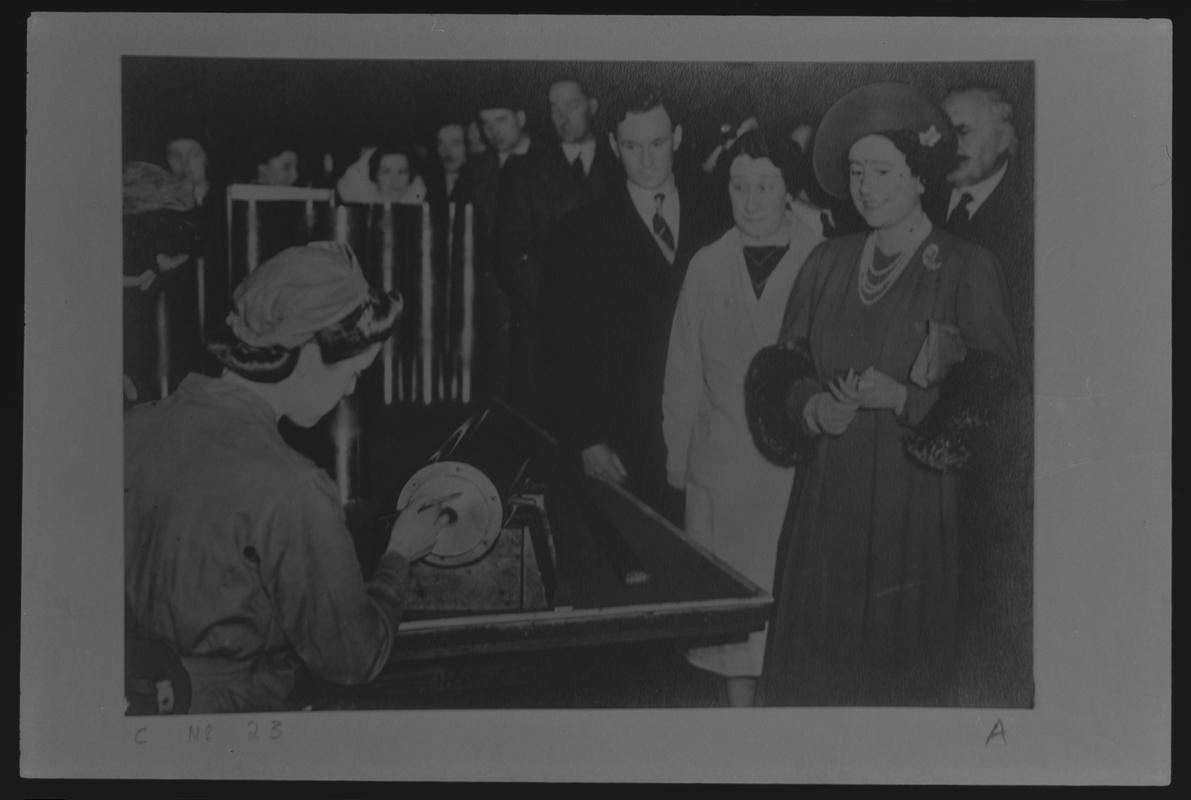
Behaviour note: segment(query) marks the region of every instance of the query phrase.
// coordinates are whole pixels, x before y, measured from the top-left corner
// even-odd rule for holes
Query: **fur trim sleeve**
[[[745,378],[745,413],[756,447],[767,459],[780,466],[786,467],[806,462],[814,451],[816,437],[806,429],[799,414],[792,414],[789,408],[789,397],[796,384],[802,381],[815,379],[816,375],[813,364],[803,351],[776,344],[762,349],[754,357]]]
[[[952,367],[941,385],[938,398],[921,422],[906,433],[903,440],[906,450],[915,460],[932,469],[944,472],[970,468],[992,449],[1001,426],[1009,422],[1005,417],[1005,411],[1021,389],[1021,380],[1016,370],[1004,359],[988,351],[971,350],[963,361]]]

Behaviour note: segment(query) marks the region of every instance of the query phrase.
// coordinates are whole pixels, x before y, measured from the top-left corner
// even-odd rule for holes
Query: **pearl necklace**
[[[859,268],[858,290],[861,302],[865,305],[873,305],[885,295],[904,271],[920,245],[930,233],[933,227],[928,217],[923,216],[924,225],[921,230],[912,232],[911,237],[896,258],[886,267],[878,269],[873,266],[876,246],[876,232],[869,233],[860,257]]]

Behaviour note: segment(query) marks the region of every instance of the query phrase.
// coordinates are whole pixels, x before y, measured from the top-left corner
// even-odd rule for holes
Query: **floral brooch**
[[[922,259],[924,266],[929,270],[937,270],[942,266],[942,262],[938,260],[940,250],[938,244],[932,243],[925,248]]]

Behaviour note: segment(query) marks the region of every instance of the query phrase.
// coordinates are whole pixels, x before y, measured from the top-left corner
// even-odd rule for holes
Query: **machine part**
[[[439,536],[434,548],[425,560],[427,564],[440,567],[456,567],[470,564],[482,558],[491,550],[500,534],[502,523],[502,505],[499,493],[489,478],[470,464],[451,461],[431,463],[418,471],[406,484],[399,497],[398,508],[404,508],[413,503],[416,508],[441,496],[459,493],[458,497],[442,504],[440,514],[448,515],[448,523]]]
[[[509,501],[524,478],[532,449],[532,432],[518,417],[496,404],[472,416],[456,429],[430,458],[430,462],[411,477],[400,493],[397,507],[402,510],[410,503],[422,504],[456,492],[461,496],[442,505],[442,512],[453,516],[427,560],[429,564],[445,567],[462,566],[482,558],[492,547],[513,508]]]

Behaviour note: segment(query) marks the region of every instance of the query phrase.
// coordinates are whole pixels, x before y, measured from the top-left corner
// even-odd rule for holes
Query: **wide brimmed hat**
[[[849,150],[856,141],[870,134],[899,130],[909,130],[918,134],[923,145],[932,146],[951,131],[950,121],[943,112],[914,86],[898,82],[882,82],[865,85],[841,97],[824,115],[817,129],[813,146],[813,164],[816,177],[825,191],[837,198],[847,198],[848,184],[843,164]]]

